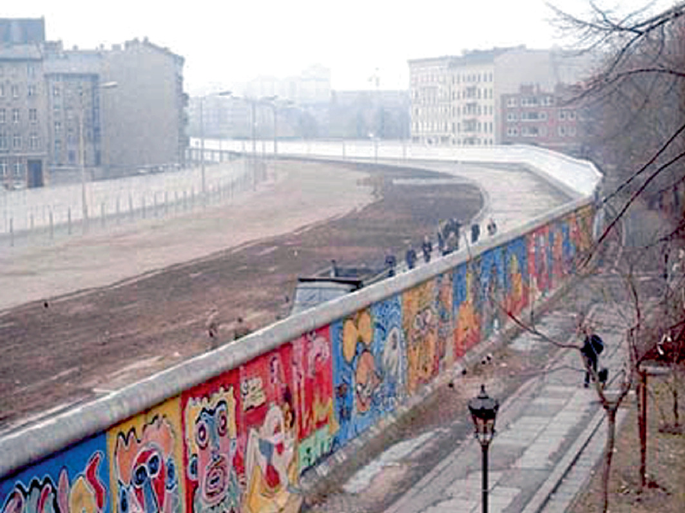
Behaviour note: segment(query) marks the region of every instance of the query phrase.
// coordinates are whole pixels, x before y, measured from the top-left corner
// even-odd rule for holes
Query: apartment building
[[[0,184],[9,189],[26,186],[42,186],[44,182],[44,172],[47,160],[47,130],[45,85],[43,79],[43,63],[41,45],[45,30],[41,28],[42,20],[12,20],[0,19]]]
[[[518,92],[502,95],[501,110],[502,126],[501,141],[505,144],[533,144],[574,155],[579,153],[581,146],[581,119],[583,114],[582,107],[578,101],[573,101],[574,95],[573,88],[559,83],[553,90],[546,90],[537,85],[521,85]]]
[[[518,47],[468,51],[462,55],[410,60],[411,130],[413,142],[427,144],[469,146],[486,146],[500,143],[502,130],[501,107],[501,95],[508,93],[515,93],[523,83],[537,83],[545,87],[552,87],[559,82],[574,83],[580,79],[587,69],[587,58],[572,55],[556,50],[530,50],[518,45]]]

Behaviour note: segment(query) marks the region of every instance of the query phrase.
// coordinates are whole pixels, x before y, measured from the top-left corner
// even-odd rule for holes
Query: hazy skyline
[[[408,89],[408,59],[461,54],[463,50],[523,44],[530,48],[545,48],[563,44],[549,21],[553,13],[544,0],[483,0],[476,2],[433,0],[403,4],[388,1],[350,0],[346,2],[252,0],[239,3],[214,0],[192,3],[122,0],[110,3],[81,0],[26,0],[20,4],[5,5],[0,13],[2,17],[45,17],[46,35],[49,40],[62,40],[67,48],[74,46],[85,49],[107,46],[135,38],[148,37],[151,42],[168,48],[186,59],[184,71],[186,90],[193,94],[264,76],[284,77],[298,74],[310,65],[321,64],[331,69],[333,89],[371,89],[370,78],[378,68],[381,89]],[[582,13],[589,7],[585,0],[553,0],[553,4],[567,11]],[[601,1],[600,5],[624,11],[647,2],[637,0]],[[667,8],[673,1],[659,0],[654,8]]]

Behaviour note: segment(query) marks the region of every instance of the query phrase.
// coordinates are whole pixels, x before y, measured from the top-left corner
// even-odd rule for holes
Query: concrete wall
[[[591,247],[594,208],[590,198],[579,198],[514,231],[491,237],[473,248],[472,255],[454,254],[277,323],[234,343],[192,359],[117,392],[0,439],[0,509],[1,513],[108,511],[200,512],[214,507],[227,511],[296,511],[300,498],[294,491],[302,475],[393,412],[472,349],[503,328],[508,320],[497,304],[516,314],[545,298],[572,276],[578,261]]]

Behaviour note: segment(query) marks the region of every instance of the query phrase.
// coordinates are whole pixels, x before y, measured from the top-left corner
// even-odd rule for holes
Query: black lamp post
[[[482,512],[487,513],[488,509],[488,451],[489,445],[495,433],[495,426],[496,416],[499,408],[499,404],[497,400],[488,396],[485,390],[485,385],[481,385],[481,390],[478,396],[469,401],[468,406],[471,414],[475,429],[475,435],[481,446],[482,450]]]

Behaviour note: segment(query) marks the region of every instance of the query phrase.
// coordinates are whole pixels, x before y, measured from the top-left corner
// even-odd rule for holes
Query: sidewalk
[[[549,497],[601,423],[604,415],[593,388],[585,389],[582,385],[581,363],[577,350],[565,350],[549,366],[544,374],[530,380],[501,406],[497,421],[498,430],[489,450],[489,503],[491,512],[518,512],[531,513],[542,511]],[[479,512],[481,507],[481,447],[475,440],[471,440],[455,451],[400,498],[386,513],[414,513]],[[597,324],[605,327],[602,334],[608,349],[599,362],[615,373],[620,368],[623,358],[620,341],[624,333],[620,327],[622,319],[616,310],[601,306],[592,311]],[[555,496],[555,508],[548,511],[563,511],[577,491],[570,482],[564,495]],[[575,483],[579,489],[588,475],[575,477]],[[524,334],[510,342],[514,346],[528,336]],[[601,454],[603,447],[592,447],[597,456]]]

